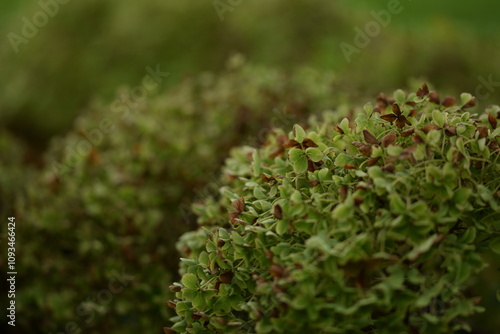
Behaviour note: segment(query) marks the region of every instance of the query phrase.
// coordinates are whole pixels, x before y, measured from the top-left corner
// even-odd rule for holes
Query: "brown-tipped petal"
[[[395,115],[399,117],[401,115],[401,111],[399,105],[398,106],[395,102],[393,105],[392,103],[392,110]]]
[[[400,129],[404,127],[405,125],[405,121],[400,117],[405,117],[403,116],[399,117],[396,121],[396,126]]]
[[[179,286],[175,285],[171,285],[170,284],[169,289],[174,292],[177,292],[181,291],[182,288]]]
[[[362,146],[358,148],[360,152],[363,156],[370,157],[372,154],[372,149],[371,145],[369,145],[363,144]]]
[[[343,135],[344,133],[344,132],[338,125],[334,125],[334,130],[339,133]]]
[[[488,142],[488,147],[493,151],[500,151],[500,147],[499,143],[495,140],[492,140]]]
[[[381,168],[384,172],[385,171],[392,173],[395,171],[395,166],[392,164],[388,164],[384,166]]]
[[[454,126],[449,126],[445,128],[445,133],[446,135],[452,137],[450,136],[455,136],[456,134],[456,127]]]
[[[273,177],[269,177],[263,173],[262,172],[261,179],[262,181],[267,183],[274,179]]]
[[[419,112],[415,109],[412,109],[409,113],[408,117],[413,117]]]
[[[303,144],[305,148],[314,147],[318,147],[318,145],[312,140],[308,138],[306,138],[303,140]]]
[[[382,138],[380,142],[383,147],[385,148],[389,146],[390,145],[394,144],[396,142],[397,136],[395,133],[389,133]]]
[[[488,134],[488,130],[486,126],[479,126],[476,128],[479,133],[479,135],[478,139],[480,139],[485,138]]]
[[[441,128],[435,124],[431,123],[429,123],[425,125],[420,129],[426,134],[427,134],[432,130],[438,130]]]
[[[458,151],[454,151],[452,155],[452,161],[455,163],[457,163],[463,160],[464,156],[463,154]]]
[[[356,166],[352,164],[346,164],[345,166],[344,164],[344,169],[356,169]]]
[[[168,301],[165,303],[167,307],[171,308],[175,308],[176,306],[176,305],[173,301],[169,300],[171,301]]]
[[[418,97],[422,97],[428,94],[429,94],[429,89],[426,83],[424,83],[421,88],[418,89],[416,94]]]
[[[411,126],[412,124],[405,116],[401,116],[401,117],[405,123],[406,125]]]
[[[235,200],[232,202],[232,206],[234,210],[240,213],[244,211],[245,209],[245,202],[243,197],[238,198],[240,199]]]
[[[275,218],[278,219],[282,219],[283,217],[282,213],[282,209],[280,205],[278,204],[276,205],[275,206],[273,212]]]
[[[361,205],[364,201],[364,199],[360,197],[356,197],[353,199],[354,201],[355,206],[357,206]]]
[[[443,100],[441,104],[446,107],[450,107],[455,105],[456,104],[456,100],[455,98],[450,96],[446,96]]]
[[[379,116],[384,120],[392,123],[393,122],[398,118],[395,114],[388,114],[384,115]]]
[[[301,148],[301,144],[296,141],[292,139],[289,139],[284,145],[283,143],[283,147],[286,148]]]
[[[368,159],[367,166],[369,167],[374,166],[380,159],[380,157],[376,157],[374,158],[373,158],[369,160]]]
[[[226,284],[230,284],[234,275],[231,271],[226,271],[220,275],[220,279],[221,283]]]
[[[488,120],[490,124],[493,129],[496,129],[497,125],[497,120],[493,114],[491,113],[489,113],[488,116]]]
[[[229,217],[230,221],[233,226],[237,226],[239,222],[238,223],[237,218],[241,217],[239,212],[231,212],[230,214],[229,212]]]
[[[380,115],[381,111],[381,109],[378,105],[374,107],[373,110],[374,113],[379,113]]]
[[[345,200],[346,199],[348,190],[346,186],[344,185],[339,188],[339,194],[342,200]]]
[[[363,130],[363,135],[366,142],[370,144],[378,144],[378,140],[367,130]]]
[[[424,143],[424,141],[419,135],[415,134],[412,138],[412,139],[415,143],[420,144]]]
[[[467,102],[463,107],[466,108],[470,108],[475,106],[476,104],[476,99],[475,97],[471,97],[473,98]]]
[[[308,170],[309,172],[313,172],[318,169],[316,165],[315,165],[313,161],[308,158],[307,162],[308,164]]]
[[[415,128],[412,128],[405,130],[401,132],[401,136],[404,137],[408,137],[413,134],[415,130],[413,129]]]
[[[273,262],[270,267],[269,271],[270,271],[271,276],[279,278],[283,277],[284,273],[284,271],[282,267],[278,264]]]
[[[439,95],[437,92],[434,91],[429,93],[429,101],[436,104],[440,104],[440,100]]]
[[[309,179],[309,184],[313,187],[315,187],[319,185],[320,183],[318,180],[314,179],[310,180]]]

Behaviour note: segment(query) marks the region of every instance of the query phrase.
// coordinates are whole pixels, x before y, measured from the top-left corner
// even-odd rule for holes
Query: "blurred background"
[[[42,1],[3,0],[0,4],[0,206],[2,217],[17,216],[18,301],[18,332],[57,333],[77,328],[89,333],[115,332],[125,333],[142,332],[159,333],[172,314],[164,304],[170,295],[168,287],[177,277],[177,257],[174,243],[181,233],[196,227],[195,218],[188,209],[191,201],[208,190],[231,147],[242,144],[257,144],[263,139],[261,130],[275,126],[288,127],[326,109],[355,107],[374,100],[380,92],[392,93],[397,88],[414,89],[426,81],[444,96],[469,92],[478,97],[478,109],[500,101],[500,19],[500,3],[490,0],[476,2],[454,1],[324,0],[214,1],[130,0]],[[487,257],[490,264],[469,294],[481,296],[488,311],[473,318],[474,333],[493,333],[500,327],[500,305],[494,294],[499,287],[498,258]],[[133,278],[120,293],[102,292],[123,268]],[[6,260],[1,256],[2,273]]]

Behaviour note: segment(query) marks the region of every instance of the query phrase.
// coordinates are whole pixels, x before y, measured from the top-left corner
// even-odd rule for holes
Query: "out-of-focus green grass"
[[[128,0],[89,0],[61,5],[59,13],[26,45],[21,44],[19,53],[15,55],[6,38],[0,49],[0,77],[5,84],[0,96],[1,119],[13,130],[35,145],[42,146],[52,135],[66,131],[75,117],[87,107],[92,99],[110,101],[120,85],[135,87],[145,74],[145,66],[158,64],[172,75],[165,85],[175,85],[184,74],[221,70],[228,57],[235,52],[244,53],[249,62],[292,71],[297,66],[304,64],[336,71],[344,80],[343,88],[354,98],[368,99],[379,92],[407,86],[409,76],[431,82],[441,91],[456,94],[466,90],[473,93],[478,84],[478,77],[491,75],[500,78],[500,65],[497,60],[500,44],[495,35],[500,23],[496,18],[500,4],[489,0],[479,4],[446,0],[436,3],[429,0],[401,1],[404,11],[392,17],[391,24],[372,39],[369,45],[347,62],[339,47],[340,42],[354,43],[354,27],[362,28],[373,18],[369,12],[385,9],[389,1],[335,1],[277,0],[256,2],[244,1],[232,10],[224,13],[224,21],[220,20],[211,2],[181,2],[154,0],[139,2]],[[29,18],[39,9],[37,3],[2,1],[1,34],[21,31],[23,15]]]
[[[484,0],[480,2],[472,2],[448,0],[435,1],[431,0],[401,0],[400,2],[404,9],[402,12],[395,17],[393,22],[396,26],[411,29],[417,31],[421,30],[423,24],[429,20],[444,19],[449,20],[475,33],[488,34],[496,34],[500,26],[500,20],[498,20],[498,15],[500,8],[498,1],[490,0]],[[361,11],[381,9],[386,7],[390,0],[363,0],[359,1],[352,1],[348,4],[354,9]]]

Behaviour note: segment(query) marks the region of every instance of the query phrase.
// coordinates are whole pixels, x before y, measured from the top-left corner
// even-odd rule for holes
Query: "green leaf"
[[[294,191],[292,194],[291,198],[292,202],[297,203],[301,203],[302,201],[302,196],[300,192],[301,191],[295,190]]]
[[[347,201],[344,203],[342,203],[336,206],[332,213],[332,217],[335,219],[341,220],[346,219],[352,216],[353,212],[353,206],[352,201]]]
[[[432,111],[432,116],[434,123],[440,127],[443,127],[446,121],[446,117],[444,113],[437,109],[436,109]]]
[[[305,154],[302,150],[296,148],[292,148],[289,152],[289,157],[293,167],[294,171],[299,174],[304,173],[307,169],[308,165],[307,160],[307,158]]]
[[[205,265],[203,266],[208,266],[209,258],[208,253],[204,251],[202,251],[199,256],[198,259],[198,261],[199,263]]]
[[[288,223],[286,220],[282,219],[277,222],[276,229],[277,234],[281,236],[282,235],[287,232],[288,227]]]
[[[311,147],[306,149],[306,154],[312,161],[316,162],[320,161],[323,157],[324,156],[322,151],[317,148],[313,148]]]
[[[328,168],[324,168],[318,171],[318,177],[321,182],[324,182],[326,180],[329,173],[330,172]]]
[[[373,108],[374,108],[372,103],[366,103],[363,108],[363,110],[367,113],[365,114],[369,117],[371,116],[373,112]]]
[[[202,292],[198,292],[195,296],[192,301],[192,304],[194,308],[201,311],[205,309],[207,305],[205,297],[203,293]]]
[[[500,254],[500,238],[497,237],[489,242],[489,248],[494,252],[498,254]]]
[[[394,145],[390,145],[386,148],[388,155],[389,155],[393,157],[397,157],[398,156],[402,153],[404,149],[400,146]]]
[[[198,288],[198,280],[196,276],[194,274],[188,273],[183,276],[181,280],[182,283],[186,288],[191,289],[193,290]]]
[[[468,93],[462,93],[460,96],[461,100],[461,104],[464,105],[468,103],[472,98],[472,95]]]
[[[344,153],[340,153],[335,159],[335,162],[334,162],[336,166],[341,167],[346,166],[344,165],[348,164],[352,163],[353,159],[352,157]]]
[[[390,204],[390,208],[392,213],[402,214],[406,213],[407,209],[406,203],[401,199],[400,195],[396,193],[393,193],[389,195]]]
[[[403,90],[399,89],[395,91],[393,97],[394,95],[395,102],[399,105],[403,105],[406,101],[406,94]]]
[[[340,122],[339,126],[346,134],[349,133],[350,128],[349,125],[349,120],[346,118],[345,118]]]
[[[453,198],[453,202],[456,204],[461,204],[467,201],[471,194],[472,194],[472,190],[468,188],[458,188],[454,193]]]
[[[441,144],[440,139],[441,141],[441,136],[442,132],[439,130],[432,130],[427,134],[426,143],[432,146],[437,146]]]
[[[464,233],[459,239],[460,243],[468,244],[472,243],[475,240],[476,236],[476,229],[473,227],[468,227],[466,231]]]
[[[227,297],[219,297],[216,302],[215,302],[213,307],[216,312],[221,312],[226,313],[230,311],[231,309],[231,302],[229,298]],[[225,285],[220,285],[223,286]]]
[[[413,261],[417,259],[421,254],[425,253],[431,248],[438,237],[438,235],[433,235],[419,245],[417,246],[411,251],[407,254],[407,258],[411,261]]]
[[[227,240],[231,237],[230,236],[226,229],[222,228],[219,228],[218,233],[219,233],[219,237],[225,240]]]
[[[257,177],[261,175],[261,162],[260,157],[257,150],[253,152],[253,162],[252,164],[254,172],[254,176]]]
[[[234,231],[232,231],[231,234],[231,238],[233,241],[235,245],[243,245],[245,243],[244,239],[238,232]]]
[[[302,143],[305,137],[305,132],[303,128],[300,125],[296,124],[294,126],[293,132],[294,130],[294,138],[297,142]]]

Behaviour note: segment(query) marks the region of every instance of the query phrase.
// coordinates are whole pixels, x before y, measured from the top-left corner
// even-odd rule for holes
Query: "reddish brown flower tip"
[[[282,213],[282,209],[280,205],[278,204],[276,205],[275,206],[273,212],[275,218],[278,219],[282,219],[283,217]]]
[[[421,88],[418,89],[416,95],[421,98],[429,94],[429,89],[426,83],[424,83]]]
[[[456,103],[456,99],[454,97],[446,96],[443,100],[441,104],[446,107],[450,107],[455,105]]]

